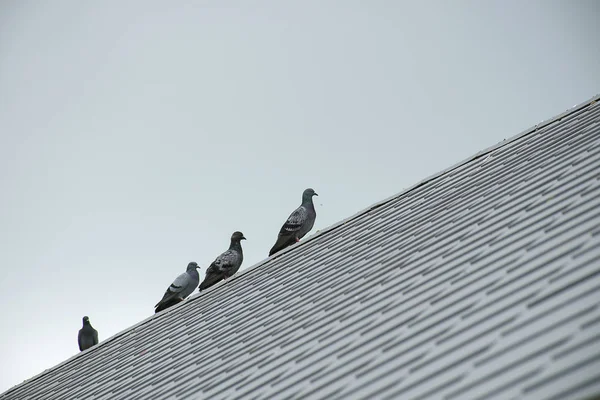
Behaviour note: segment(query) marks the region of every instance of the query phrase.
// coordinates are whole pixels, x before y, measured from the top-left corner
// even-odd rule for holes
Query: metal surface
[[[154,316],[4,393],[0,399],[191,399],[198,398],[457,399],[579,399],[600,391],[600,106],[593,99],[510,140],[493,147],[294,246],[175,307]]]

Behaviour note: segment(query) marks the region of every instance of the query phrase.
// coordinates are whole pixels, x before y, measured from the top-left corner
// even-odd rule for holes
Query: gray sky
[[[266,258],[284,220],[300,202],[302,190],[311,186],[318,192],[316,232],[479,151],[600,93],[599,8],[598,1],[442,1],[438,2],[368,1],[119,1],[89,2],[58,0],[50,2],[18,0],[0,2],[0,246],[1,279],[0,392],[78,353],[76,337],[83,315],[88,315],[103,340],[151,315],[167,286],[194,259],[204,268],[227,247],[232,231],[245,233],[243,270]]]

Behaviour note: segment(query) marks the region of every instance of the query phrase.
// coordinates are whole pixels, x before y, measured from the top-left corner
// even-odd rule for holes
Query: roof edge
[[[233,276],[227,282],[237,279],[253,270],[262,266],[290,251],[327,233],[389,202],[410,192],[423,185],[433,181],[447,173],[457,169],[474,160],[488,154],[497,149],[508,145],[518,140],[552,124],[587,108],[600,100],[600,93],[591,98],[570,108],[554,117],[544,120],[533,126],[511,137],[482,150],[445,169],[426,177],[417,183],[397,193],[371,205],[359,211],[353,215],[316,232],[302,241],[286,248],[272,256],[262,260]],[[95,351],[105,344],[137,328],[154,319],[171,312],[180,307],[205,295],[223,284],[223,281],[199,293],[191,296],[186,300],[175,305],[157,314],[153,314],[139,322],[118,332],[89,349],[79,352],[58,364],[43,371],[13,386],[0,394],[0,398],[28,383],[32,382],[47,373],[64,365],[88,352]]]
[[[304,244],[353,220],[385,204],[414,190],[419,187],[436,179],[447,173],[457,169],[476,159],[486,155],[497,149],[508,145],[518,140],[552,124],[587,108],[600,100],[600,95],[599,93],[586,101],[575,105],[571,108],[551,118],[544,120],[533,126],[517,134],[480,151],[445,169],[431,175],[423,179],[417,183],[397,193],[371,205],[365,208],[351,216],[318,231],[300,242],[288,247],[242,271],[231,278],[229,280],[239,277],[252,270],[261,266],[293,249]]]

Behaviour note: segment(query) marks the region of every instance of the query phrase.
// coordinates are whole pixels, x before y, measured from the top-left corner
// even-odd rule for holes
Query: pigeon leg
[[[301,240],[296,237],[295,240],[297,242],[299,242]]]

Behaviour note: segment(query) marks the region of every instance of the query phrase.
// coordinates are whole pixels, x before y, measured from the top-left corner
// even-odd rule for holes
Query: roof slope
[[[291,248],[161,314],[156,315],[4,393],[0,399],[64,399],[313,398],[416,399],[495,398],[576,399],[600,390],[600,108],[593,99],[550,121],[486,151]]]

